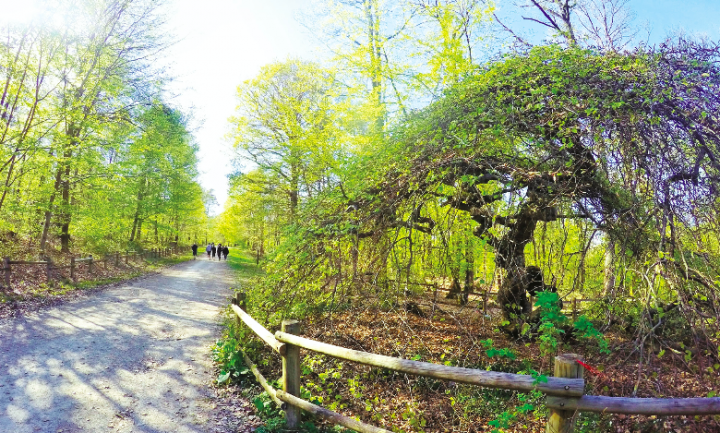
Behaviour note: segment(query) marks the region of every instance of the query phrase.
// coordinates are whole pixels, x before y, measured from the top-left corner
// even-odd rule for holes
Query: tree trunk
[[[466,248],[465,255],[466,263],[465,278],[464,291],[460,302],[464,305],[468,303],[470,293],[474,290],[475,269],[474,243],[471,235],[466,238]]]
[[[385,115],[383,105],[382,44],[382,40],[380,34],[380,21],[377,0],[364,0],[365,6],[365,12],[367,23],[368,49],[370,68],[370,76],[372,88],[372,101],[378,111],[376,121],[375,127],[378,134],[383,132],[384,127]]]
[[[61,184],[62,180],[62,167],[58,167],[54,184],[53,192],[52,192],[48,203],[48,207],[45,213],[43,229],[40,242],[40,248],[41,252],[45,252],[49,229],[53,213],[52,210],[56,196]]]
[[[138,218],[136,214],[133,220],[133,224],[131,234],[129,241],[132,242],[134,241],[136,233],[136,231],[138,223]]]
[[[294,154],[290,154],[293,161],[290,166],[290,183],[288,195],[289,195],[290,207],[290,213],[291,223],[294,223],[295,221],[299,200],[299,192],[300,174],[300,170],[298,165],[297,160],[299,160],[299,156]]]
[[[508,230],[502,238],[496,242],[496,265],[506,271],[506,277],[500,287],[497,300],[501,306],[504,319],[516,324],[521,314],[530,315],[531,307],[526,295],[526,290],[529,282],[526,271],[524,250],[526,245],[532,241],[535,228],[539,219],[535,211],[527,203],[519,211],[515,222],[507,226]]]
[[[609,296],[613,292],[615,285],[615,272],[614,268],[615,264],[615,244],[613,240],[608,237],[608,241],[604,255],[604,273],[603,296]]]
[[[133,224],[133,228],[131,233],[130,242],[134,241],[136,237],[136,229],[140,230],[139,229],[140,224],[140,220],[139,216],[141,211],[141,207],[143,198],[143,186],[145,182],[144,178],[138,186],[137,201],[136,212],[135,212]],[[139,240],[139,233],[137,233],[137,237]]]
[[[61,222],[62,220],[61,229],[61,251],[65,253],[70,252],[70,239],[69,228],[71,220],[70,201],[70,185],[69,176],[70,168],[68,165],[65,170],[65,179],[62,185],[62,203]]]

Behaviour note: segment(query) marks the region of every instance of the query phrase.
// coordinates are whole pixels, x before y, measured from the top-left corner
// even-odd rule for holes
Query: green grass
[[[248,252],[237,249],[233,249],[228,257],[227,262],[231,268],[235,272],[238,279],[245,280],[260,275],[262,271],[259,266],[256,265],[253,257]]]

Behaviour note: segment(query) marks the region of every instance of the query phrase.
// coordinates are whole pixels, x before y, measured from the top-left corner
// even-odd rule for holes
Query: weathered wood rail
[[[46,276],[48,283],[53,281],[53,272],[58,269],[70,268],[70,279],[76,281],[76,270],[78,265],[86,263],[92,274],[95,264],[102,263],[107,270],[108,263],[112,261],[117,268],[122,260],[127,264],[131,261],[148,260],[174,255],[181,251],[180,247],[165,248],[136,251],[126,251],[123,253],[118,252],[111,254],[107,254],[99,259],[95,258],[91,255],[87,257],[81,258],[71,257],[69,264],[63,265],[56,263],[49,259],[32,261],[24,260],[13,260],[8,257],[3,258],[1,271],[2,269],[4,276],[4,285],[0,289],[11,289],[11,282],[12,270],[14,266],[45,266],[46,270]]]
[[[587,302],[596,302],[601,299],[594,299],[575,298],[563,300],[564,303],[563,310],[571,314],[574,320],[578,320],[577,319],[582,310],[581,304]],[[499,294],[498,292],[491,289],[487,290],[471,291],[466,294],[469,296],[476,296],[482,303],[482,309],[483,313],[486,313],[488,309],[488,305],[491,299],[491,296]],[[449,289],[433,284],[412,282],[409,284],[412,285],[434,288],[430,292],[434,290],[444,292],[450,292]],[[531,305],[535,305],[535,298],[531,296],[530,299]],[[464,295],[464,292],[459,292],[460,295]]]
[[[545,433],[572,433],[577,413],[586,412],[650,415],[711,415],[720,414],[720,398],[633,398],[584,395],[584,370],[578,362],[583,358],[574,354],[566,354],[555,357],[554,377],[548,377],[546,382],[537,380],[531,376],[447,366],[403,359],[353,350],[301,337],[299,323],[292,320],[283,321],[282,330],[273,334],[245,312],[245,293],[236,293],[231,306],[239,322],[244,324],[283,357],[283,391],[271,387],[252,361],[243,353],[245,363],[274,402],[285,411],[287,428],[293,430],[300,425],[300,409],[360,433],[391,433],[387,430],[369,425],[300,399],[300,348],[327,355],[336,358],[410,374],[486,387],[523,391],[538,390],[547,395],[546,404],[550,411]]]

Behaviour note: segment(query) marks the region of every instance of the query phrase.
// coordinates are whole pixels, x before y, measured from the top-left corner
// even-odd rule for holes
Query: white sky
[[[299,10],[310,5],[310,0],[172,0],[168,15],[170,31],[181,39],[167,54],[171,64],[171,73],[178,78],[171,90],[179,96],[172,102],[187,110],[192,108],[196,128],[195,135],[200,147],[200,181],[204,188],[213,190],[221,208],[225,203],[228,188],[227,175],[232,171],[231,162],[233,154],[231,143],[224,138],[230,127],[228,118],[234,114],[236,103],[236,89],[239,84],[256,76],[262,66],[273,61],[293,57],[309,58],[313,56],[313,40],[296,18]]]

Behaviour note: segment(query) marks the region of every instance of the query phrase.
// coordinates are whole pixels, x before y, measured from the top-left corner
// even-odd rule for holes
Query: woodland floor
[[[357,416],[370,424],[398,431],[451,432],[488,432],[494,429],[489,423],[527,402],[534,404],[537,410],[518,417],[504,432],[545,432],[545,414],[542,397],[521,401],[517,393],[481,388],[411,376],[304,353],[303,378],[306,398],[350,416]],[[432,292],[413,299],[421,307],[424,318],[400,308],[362,310],[356,309],[306,320],[302,323],[302,334],[309,338],[358,350],[422,361],[515,373],[532,369],[548,374],[552,371],[551,358],[539,353],[537,341],[513,340],[497,330],[500,321],[498,308],[490,308],[486,314],[479,310],[477,301],[463,308],[439,295],[434,304]],[[715,359],[696,352],[689,363],[683,355],[669,351],[661,357],[653,351],[644,353],[646,361],[640,371],[631,336],[607,332],[612,354],[606,355],[578,342],[563,343],[559,351],[584,354],[588,363],[601,371],[586,374],[589,394],[613,396],[631,396],[637,384],[637,397],[705,397],[720,390],[720,376]],[[720,432],[719,417],[668,417],[582,414],[577,432]],[[277,357],[268,348],[252,355],[257,361],[262,358],[271,361],[260,369],[269,380],[279,378],[281,370]],[[489,359],[480,340],[492,339],[495,348],[511,348],[517,354],[517,360]]]
[[[162,267],[188,260],[189,254],[156,259],[144,260],[134,257],[127,259],[120,257],[116,264],[114,256],[104,260],[97,260],[91,269],[87,262],[76,265],[75,280],[71,282],[69,264],[70,258],[68,254],[57,253],[53,251],[51,258],[55,265],[51,274],[52,280],[48,281],[45,265],[12,265],[11,288],[0,287],[0,319],[22,315],[94,293],[97,289],[101,290],[113,283],[117,283],[144,275]],[[12,254],[12,260],[37,260],[37,258],[16,254]],[[0,270],[0,278],[5,277]],[[34,250],[28,246],[28,250]]]
[[[24,433],[29,432],[75,433],[80,432],[203,432],[251,431],[258,422],[247,401],[227,400],[209,386],[214,377],[209,348],[220,333],[220,312],[229,300],[232,273],[227,264],[200,259],[165,268],[156,274],[121,283],[94,292],[93,296],[77,297],[58,305],[25,314],[0,319],[0,432]]]

